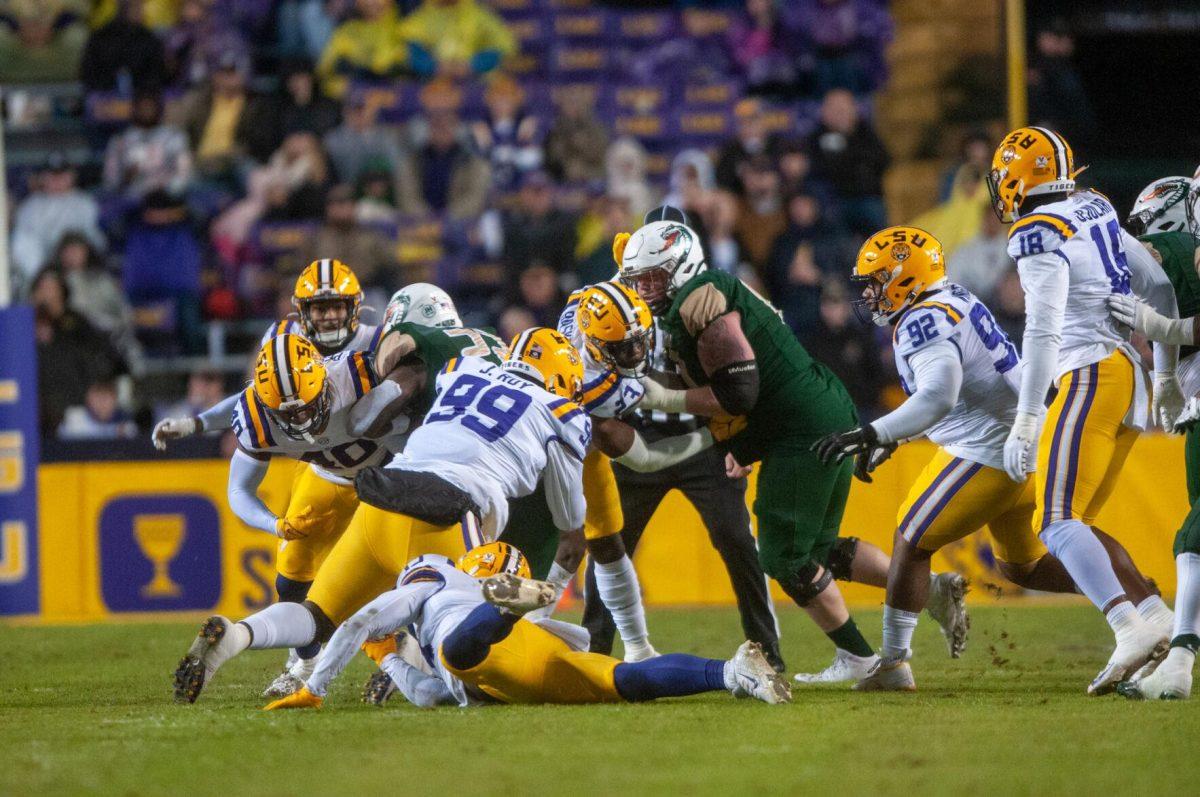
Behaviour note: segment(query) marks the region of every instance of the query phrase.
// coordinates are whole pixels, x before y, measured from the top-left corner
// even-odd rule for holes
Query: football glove
[[[723,415],[711,418],[708,424],[708,428],[715,442],[723,442],[733,437],[745,429],[748,423],[746,416],[742,415],[735,416]]]
[[[1005,470],[1011,480],[1018,483],[1026,482],[1027,474],[1036,468],[1036,448],[1041,418],[1028,413],[1018,412],[1004,446],[1004,460]]]
[[[382,666],[383,659],[388,655],[396,653],[398,649],[396,634],[388,634],[387,636],[377,639],[367,639],[362,645],[362,649],[365,654],[375,662],[377,666]]]
[[[282,528],[277,521],[277,533],[284,539],[297,539],[307,537],[312,533],[328,523],[334,514],[332,510],[326,509],[320,511],[316,510],[310,505],[305,505],[300,511],[279,519],[284,523]],[[280,533],[281,529],[286,529],[287,535]]]
[[[198,417],[186,417],[182,418],[166,418],[158,422],[152,430],[152,441],[155,448],[160,451],[166,451],[168,441],[181,439],[198,434],[202,431],[202,425]]]
[[[875,469],[885,462],[898,447],[898,443],[883,443],[867,451],[862,452],[855,455],[855,464],[854,477],[865,483],[872,483],[874,479],[871,475]]]
[[[623,254],[627,244],[631,237],[631,233],[622,232],[616,234],[613,241],[612,252],[614,260],[619,269],[622,264],[623,260]]]
[[[1151,410],[1154,419],[1164,431],[1172,432],[1177,421],[1184,409],[1185,400],[1175,372],[1155,372]]]
[[[870,424],[844,432],[831,434],[818,440],[810,447],[810,451],[816,452],[822,463],[828,465],[840,463],[847,457],[868,453],[879,444],[878,435]]]
[[[1149,340],[1174,345],[1194,345],[1196,339],[1194,318],[1174,319],[1162,315],[1132,294],[1113,294],[1108,297],[1107,302],[1110,313],[1115,320],[1146,336]]]
[[[281,709],[312,708],[321,708],[323,704],[323,698],[314,694],[305,686],[298,691],[268,704],[262,709],[267,711]]]

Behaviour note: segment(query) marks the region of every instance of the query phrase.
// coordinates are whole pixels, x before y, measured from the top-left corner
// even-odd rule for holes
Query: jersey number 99
[[[426,416],[425,423],[450,422],[457,421],[488,442],[495,442],[504,437],[520,418],[533,401],[529,396],[517,390],[501,385],[492,385],[486,380],[471,374],[463,374],[448,387],[440,397],[431,412]]]

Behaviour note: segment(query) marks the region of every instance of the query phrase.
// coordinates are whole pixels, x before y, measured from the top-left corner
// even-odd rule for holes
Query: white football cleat
[[[1131,699],[1158,700],[1185,700],[1190,698],[1194,657],[1190,655],[1172,655],[1177,648],[1172,648],[1172,652],[1151,672],[1139,679],[1120,683],[1116,688],[1120,694]]]
[[[654,658],[660,655],[656,649],[647,641],[640,645],[626,645],[623,660],[628,663],[633,663],[649,659]]]
[[[206,620],[174,673],[174,695],[177,702],[194,703],[203,689],[210,681],[220,667],[247,647],[249,643],[249,631],[243,627],[238,626],[223,616],[213,615]]]
[[[911,668],[906,658],[888,661],[881,659],[868,676],[854,684],[852,689],[858,691],[901,691],[916,692],[916,687]]]
[[[481,586],[484,599],[491,604],[514,614],[521,615],[548,605],[556,599],[557,595],[554,585],[544,581],[525,579],[510,573],[502,573],[484,579]]]
[[[736,697],[752,697],[770,704],[786,703],[791,701],[791,691],[789,686],[765,658],[759,643],[746,641],[738,648],[730,662],[736,685],[730,692]]]
[[[1107,664],[1087,687],[1087,694],[1097,696],[1111,693],[1121,681],[1125,681],[1149,662],[1162,659],[1168,652],[1168,637],[1157,626],[1138,617],[1134,622],[1118,631],[1116,635],[1116,647]]]
[[[293,694],[303,687],[315,668],[317,656],[307,659],[301,659],[293,649],[289,654],[286,669],[276,677],[263,693],[263,697],[268,697],[277,699]]]
[[[867,677],[879,661],[879,656],[874,654],[869,657],[862,657],[852,654],[845,650],[838,648],[832,663],[822,671],[818,673],[797,673],[794,677],[795,681],[804,684],[836,683],[848,681],[860,681]]]
[[[940,573],[931,578],[930,591],[925,609],[938,624],[946,640],[950,657],[959,658],[965,650],[970,623],[964,600],[965,595],[969,590],[969,584],[964,577],[956,573]]]

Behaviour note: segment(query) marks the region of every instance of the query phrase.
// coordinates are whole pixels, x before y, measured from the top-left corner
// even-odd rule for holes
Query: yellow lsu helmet
[[[360,310],[363,294],[358,278],[348,266],[337,259],[323,258],[312,262],[302,271],[295,285],[292,302],[299,315],[304,334],[323,351],[330,353],[337,351],[349,341],[358,329]],[[346,308],[344,317],[332,320],[313,318],[313,306],[339,302]]]
[[[527,560],[520,550],[505,542],[496,541],[474,547],[458,559],[456,567],[468,575],[480,579],[503,573],[509,573],[524,578],[531,578],[532,574]]]
[[[650,308],[634,290],[619,282],[603,282],[586,288],[580,295],[576,316],[588,352],[595,360],[606,364],[624,376],[639,377],[649,372],[650,356],[654,348],[654,326]]]
[[[867,311],[872,322],[878,325],[885,325],[910,305],[923,293],[939,286],[946,279],[944,251],[940,242],[930,233],[912,226],[893,226],[880,231],[869,237],[858,253],[851,277],[852,281],[863,286],[863,296],[853,304],[860,317]]]
[[[987,182],[994,210],[1000,220],[1007,223],[1015,220],[1025,199],[1035,195],[1074,191],[1075,178],[1082,169],[1075,170],[1072,149],[1061,135],[1044,127],[1021,127],[1009,133],[995,150]]]
[[[285,334],[270,339],[261,347],[256,360],[253,379],[253,390],[268,412],[288,436],[294,439],[312,441],[313,435],[324,431],[330,415],[327,376],[324,360],[311,341],[299,335]]]
[[[572,401],[577,401],[582,392],[584,370],[581,356],[568,339],[555,329],[544,327],[534,327],[516,335],[510,346],[510,353],[504,364],[506,370],[520,374],[544,387],[550,393]]]

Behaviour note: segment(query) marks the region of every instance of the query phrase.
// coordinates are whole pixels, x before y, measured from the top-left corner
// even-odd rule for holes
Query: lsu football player
[[[1120,582],[1105,549],[1090,526],[1112,492],[1130,448],[1153,417],[1169,430],[1184,404],[1175,373],[1178,349],[1156,344],[1153,398],[1137,354],[1128,341],[1130,331],[1108,316],[1107,297],[1133,292],[1149,300],[1171,317],[1177,314],[1170,282],[1144,248],[1122,228],[1110,202],[1096,191],[1076,189],[1072,149],[1058,133],[1042,127],[1022,127],[1010,132],[996,148],[987,181],[996,215],[1010,223],[1008,252],[1015,259],[1026,300],[1024,359],[1016,415],[1004,446],[1005,469],[1015,483],[1035,472],[1034,528],[1050,552],[1062,562],[1082,592],[1103,612],[1115,634],[1116,647],[1108,663],[1087,688],[1089,694],[1105,694],[1143,665],[1166,654],[1167,640],[1161,629],[1140,616]],[[1052,385],[1058,389],[1047,411],[1045,401]]]
[[[381,331],[378,326],[362,324],[359,319],[363,293],[357,277],[351,268],[339,260],[324,258],[312,262],[299,274],[293,291],[292,304],[296,311],[296,318],[287,318],[273,324],[266,329],[260,343],[260,348],[273,338],[286,334],[300,335],[311,341],[323,357],[346,351],[372,351]],[[207,432],[221,431],[230,428],[233,410],[240,399],[240,393],[228,397],[200,415],[186,418],[164,418],[152,430],[152,440],[158,450],[165,450],[169,442]]]
[[[236,624],[221,616],[209,617],[176,671],[176,700],[193,702],[222,663],[248,648],[296,647],[326,641],[341,622],[392,585],[408,561],[420,554],[438,553],[456,558],[476,545],[495,538],[506,523],[509,499],[532,492],[541,479],[556,526],[564,532],[583,527],[585,506],[582,488],[582,465],[592,434],[587,414],[575,403],[582,389],[583,371],[579,353],[556,330],[540,328],[521,333],[503,366],[479,357],[453,358],[436,375],[436,398],[422,425],[409,435],[404,454],[385,467],[359,471],[354,484],[362,505],[320,569],[304,604],[278,603]],[[425,373],[423,364],[399,366],[403,384],[419,384]]]
[[[1173,549],[1177,573],[1176,612],[1168,656],[1156,669],[1145,668],[1134,678],[1117,686],[1120,693],[1135,699],[1189,699],[1196,652],[1200,647],[1200,431],[1197,427],[1197,396],[1200,392],[1200,357],[1195,349],[1200,338],[1195,318],[1200,317],[1200,280],[1196,277],[1200,237],[1200,186],[1185,177],[1159,179],[1145,188],[1135,204],[1127,223],[1166,272],[1174,287],[1181,320],[1165,318],[1150,307],[1127,296],[1110,296],[1110,310],[1119,321],[1146,335],[1149,339],[1188,347],[1179,369],[1183,392],[1191,401],[1177,427],[1186,429],[1185,458],[1190,509],[1175,538]]]
[[[860,690],[915,690],[910,664],[912,635],[929,592],[931,556],[942,547],[988,526],[999,571],[1016,585],[1041,591],[1075,593],[1077,587],[1059,561],[1050,556],[1030,525],[1035,506],[1033,482],[1013,482],[1004,471],[1004,443],[1014,416],[1022,363],[1016,348],[981,300],[947,279],[945,256],[940,242],[928,232],[911,226],[895,226],[875,233],[862,245],[851,276],[864,289],[861,304],[876,325],[892,326],[895,360],[907,401],[891,413],[848,432],[829,435],[817,443],[817,451],[827,463],[853,456],[866,459],[891,452],[899,442],[926,436],[939,446],[899,509],[884,610],[881,663],[854,687]],[[1168,628],[1172,615],[1159,596],[1153,594],[1117,541],[1097,531],[1106,544],[1126,590],[1146,618]],[[950,639],[952,649],[966,640]],[[961,576],[942,574],[956,580],[962,589]]]
[[[373,600],[334,632],[317,668],[301,691],[267,705],[266,709],[321,708],[329,685],[364,644],[402,693],[417,706],[455,705],[465,707],[486,703],[533,704],[572,704],[630,702],[724,690],[773,704],[790,701],[788,685],[772,670],[755,643],[745,642],[728,662],[675,653],[634,663],[586,651],[588,633],[581,627],[552,620],[526,620],[530,612],[554,602],[557,591],[552,584],[529,579],[529,567],[520,551],[504,543],[494,542],[471,549],[456,563],[436,554],[417,557],[404,568],[394,588]],[[394,633],[409,628],[427,657],[428,673],[395,654]]]

